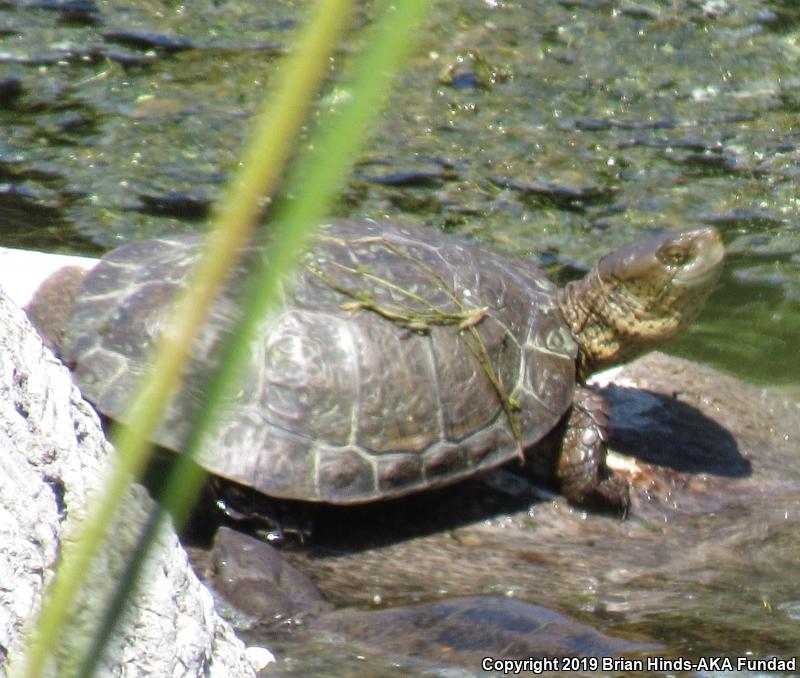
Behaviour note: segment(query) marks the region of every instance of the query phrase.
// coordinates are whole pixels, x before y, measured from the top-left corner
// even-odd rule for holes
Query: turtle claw
[[[583,501],[582,505],[598,511],[603,511],[617,515],[623,520],[628,517],[630,505],[630,495],[629,486],[626,480],[619,476],[613,474],[597,483],[592,494]]]

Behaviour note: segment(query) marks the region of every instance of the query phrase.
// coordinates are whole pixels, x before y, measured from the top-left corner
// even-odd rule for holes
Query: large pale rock
[[[0,677],[21,660],[24,645],[23,630],[40,608],[45,587],[51,581],[63,544],[85,513],[88,497],[101,487],[112,451],[104,438],[96,415],[73,385],[68,372],[42,344],[21,311],[0,292]],[[196,579],[172,529],[164,527],[129,611],[102,662],[100,675],[129,676],[254,676],[243,646],[227,623],[216,614],[210,593]],[[114,529],[114,542],[97,562],[90,578],[91,593],[83,597],[77,618],[83,629],[99,614],[101,606],[92,603],[118,580],[127,550],[135,541],[136,529],[146,519],[152,503],[141,488],[135,487],[128,495],[123,515]],[[59,666],[51,666],[51,675],[58,675],[75,661],[74,647],[64,647],[58,654]]]

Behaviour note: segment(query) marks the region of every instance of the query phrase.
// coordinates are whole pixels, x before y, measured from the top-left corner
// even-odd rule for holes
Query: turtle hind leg
[[[556,466],[556,474],[562,492],[571,503],[595,509],[606,510],[625,516],[630,504],[628,484],[624,479],[614,475],[605,464],[609,414],[605,401],[601,396],[582,386],[577,386],[572,408],[568,415],[560,453]]]

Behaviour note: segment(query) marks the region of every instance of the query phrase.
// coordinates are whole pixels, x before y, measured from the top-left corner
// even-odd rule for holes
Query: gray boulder
[[[65,540],[86,514],[87,498],[102,486],[112,452],[93,409],[82,399],[66,368],[45,348],[22,312],[0,291],[0,677],[19,664],[24,647],[23,632],[41,606],[43,594],[52,577]],[[230,626],[216,614],[211,594],[195,577],[172,529],[166,526],[159,534],[157,548],[147,565],[141,585],[103,660],[99,674],[119,676],[253,676],[254,669]],[[146,518],[152,502],[141,487],[135,486],[127,495],[123,513],[113,529],[114,539],[97,561],[89,579],[91,592],[82,597],[76,618],[81,630],[89,629],[103,607],[93,603],[117,581],[139,527]],[[48,668],[53,676],[73,667],[77,648],[64,646],[55,653],[57,662]]]

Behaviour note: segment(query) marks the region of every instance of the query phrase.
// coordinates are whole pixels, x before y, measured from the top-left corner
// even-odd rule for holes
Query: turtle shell
[[[283,284],[282,302],[259,326],[239,388],[224,404],[218,429],[207,439],[198,461],[211,472],[277,497],[347,504],[370,501],[449,483],[475,472],[500,465],[534,445],[556,425],[573,400],[577,346],[556,306],[556,288],[527,260],[502,257],[433,230],[371,221],[337,221],[324,225],[315,246],[306,252],[297,272]],[[171,301],[201,254],[202,238],[189,234],[127,245],[108,254],[86,278],[66,328],[63,351],[85,396],[105,415],[123,421],[128,401],[149,366],[152,349],[168,318]],[[211,312],[210,320],[196,343],[183,386],[154,437],[156,443],[180,452],[188,434],[192,415],[221,342],[237,318],[236,281],[245,275],[243,264]],[[269,256],[269,243],[258,248]]]

